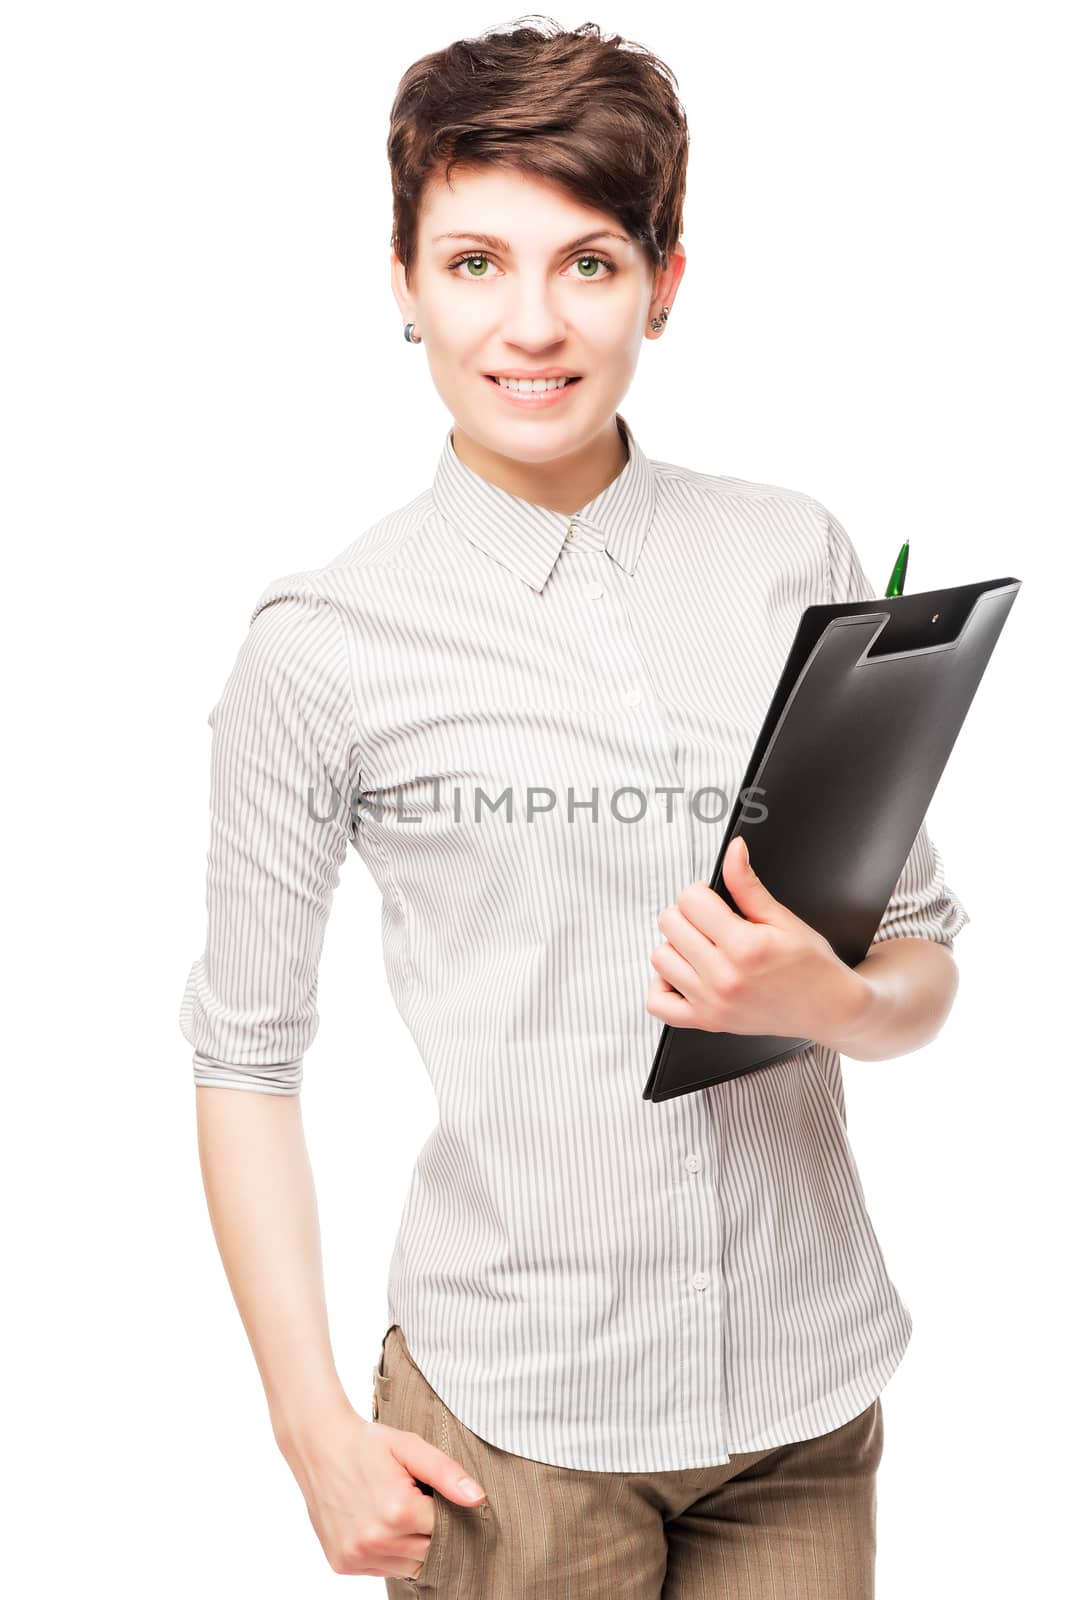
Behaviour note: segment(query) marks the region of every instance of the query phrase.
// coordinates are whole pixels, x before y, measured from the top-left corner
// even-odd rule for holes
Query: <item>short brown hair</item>
[[[425,184],[442,170],[446,183],[453,167],[506,167],[556,182],[581,202],[612,215],[641,247],[655,272],[664,269],[681,233],[689,134],[672,70],[644,48],[587,22],[568,32],[550,18],[535,16],[452,43],[415,61],[402,76],[391,109],[387,148],[393,191],[392,247],[410,278],[415,262],[418,215]]]

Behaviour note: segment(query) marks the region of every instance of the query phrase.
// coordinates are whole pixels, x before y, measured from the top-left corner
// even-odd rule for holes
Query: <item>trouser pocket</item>
[[[399,1329],[399,1325],[393,1324],[387,1331],[382,1341],[379,1358],[373,1367],[372,1380],[371,1417],[376,1421],[380,1419],[382,1406],[390,1401],[392,1390],[392,1375],[389,1369],[391,1365],[387,1358],[387,1347],[394,1330]]]

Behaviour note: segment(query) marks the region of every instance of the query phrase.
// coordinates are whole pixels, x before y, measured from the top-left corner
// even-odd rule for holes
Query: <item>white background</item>
[[[3,218],[2,374],[7,780],[6,1342],[7,1588],[21,1596],[77,1592],[96,1579],[109,1595],[313,1596],[347,1584],[383,1595],[382,1579],[340,1579],[329,1569],[271,1430],[259,1378],[216,1253],[199,1182],[190,1050],[177,1028],[180,993],[203,940],[209,732],[206,722],[267,581],[323,562],[430,480],[449,420],[389,291],[388,110],[400,75],[416,56],[518,15],[443,4],[37,4],[7,8],[0,39]],[[973,918],[956,944],[962,987],[946,1029],[927,1049],[884,1063],[844,1062],[850,1134],[889,1269],[915,1319],[910,1350],[884,1392],[886,1441],[878,1488],[879,1591],[884,1600],[1049,1594],[1062,1572],[1064,1046],[1061,750],[1065,569],[1064,65],[1052,5],[810,3],[698,8],[622,5],[554,11],[564,26],[592,19],[652,48],[675,69],[693,135],[683,237],[689,265],[664,339],[647,344],[622,410],[651,457],[809,491],[841,517],[877,587],[910,536],[909,590],[1012,575],[1024,583],[928,815],[950,882]],[[371,1368],[385,1329],[387,1268],[413,1162],[436,1117],[431,1086],[385,987],[373,880],[350,852],[320,965],[321,1031],[305,1065],[304,1118],[317,1180],[334,1348],[352,1402],[367,1415]]]

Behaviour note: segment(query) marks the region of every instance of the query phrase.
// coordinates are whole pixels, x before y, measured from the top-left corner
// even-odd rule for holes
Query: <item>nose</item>
[[[532,279],[523,284],[516,276],[510,286],[510,292],[503,314],[500,332],[506,342],[530,350],[540,350],[559,342],[567,336],[567,321],[550,288]]]

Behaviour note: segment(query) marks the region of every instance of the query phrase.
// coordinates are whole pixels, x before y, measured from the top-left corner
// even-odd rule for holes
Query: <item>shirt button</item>
[[[701,1157],[698,1154],[692,1153],[686,1156],[684,1164],[688,1171],[692,1173],[700,1171],[703,1164]]]
[[[604,587],[595,582],[590,582],[585,585],[584,590],[585,596],[591,600],[601,598],[604,594]]]
[[[710,1281],[708,1275],[700,1271],[694,1273],[691,1278],[691,1282],[694,1287],[700,1290],[705,1290],[708,1286]]]
[[[566,535],[567,541],[572,541],[576,538],[578,530],[573,525],[568,528]]]
[[[631,705],[636,705],[640,703],[642,699],[640,690],[633,688],[626,692],[623,698],[626,704]]]

